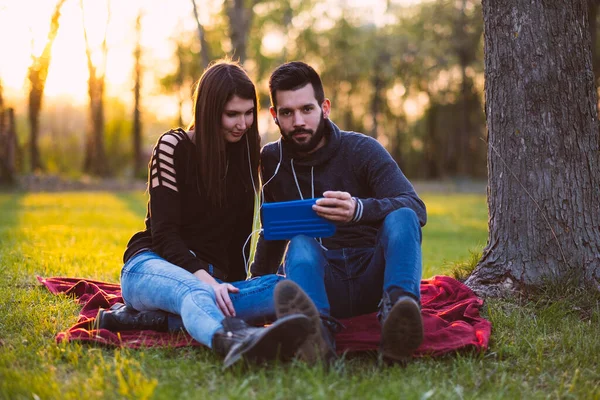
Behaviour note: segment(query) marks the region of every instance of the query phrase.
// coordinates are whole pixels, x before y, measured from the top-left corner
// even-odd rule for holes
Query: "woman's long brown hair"
[[[260,141],[257,125],[258,102],[255,87],[246,73],[237,62],[222,60],[211,65],[205,70],[196,87],[194,94],[194,122],[190,127],[194,127],[198,165],[201,188],[206,194],[211,204],[218,207],[225,203],[226,192],[224,176],[227,172],[227,165],[226,142],[221,131],[222,127],[221,122],[226,103],[235,96],[254,101],[254,119],[252,124],[236,147],[238,151],[230,155],[237,158],[233,162],[245,171],[251,166],[251,171],[242,174],[245,181],[251,182],[250,173],[253,175],[254,191],[258,190],[258,176]],[[246,147],[246,139],[249,150]]]

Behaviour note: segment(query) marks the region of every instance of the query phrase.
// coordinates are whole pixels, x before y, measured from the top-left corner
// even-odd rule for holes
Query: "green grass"
[[[130,350],[54,343],[55,334],[76,322],[79,308],[69,297],[52,295],[37,283],[35,276],[77,276],[118,282],[123,249],[132,233],[143,227],[144,194],[78,193],[44,194],[5,194],[0,194],[0,378],[0,399],[149,398],[330,399],[381,398],[386,399],[561,398],[600,399],[600,374],[596,366],[600,348],[600,303],[598,298],[566,289],[545,292],[539,300],[489,300],[484,314],[494,323],[490,349],[482,354],[461,354],[434,359],[419,359],[404,367],[382,367],[372,355],[343,360],[327,371],[295,362],[287,365],[245,368],[241,364],[223,373],[220,359],[207,350],[199,348]],[[457,265],[470,265],[485,244],[487,225],[486,203],[482,195],[424,195],[430,218],[423,235],[424,275],[450,274]]]

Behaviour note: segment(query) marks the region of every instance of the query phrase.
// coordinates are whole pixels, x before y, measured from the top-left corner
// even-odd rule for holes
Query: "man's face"
[[[324,132],[324,121],[328,117],[330,109],[330,101],[327,99],[320,105],[315,97],[314,90],[310,83],[296,90],[278,91],[275,93],[277,105],[277,110],[271,107],[270,111],[273,117],[278,119],[276,121],[284,140],[291,145],[296,152],[303,153],[311,153],[322,147],[325,143]]]

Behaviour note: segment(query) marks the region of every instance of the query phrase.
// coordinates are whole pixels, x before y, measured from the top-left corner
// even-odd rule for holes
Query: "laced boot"
[[[382,328],[380,351],[385,361],[395,362],[406,362],[412,353],[419,347],[423,340],[423,325],[420,306],[417,300],[410,296],[400,289],[394,289],[390,292],[384,292],[380,305],[380,309],[378,315]]]
[[[223,328],[214,334],[212,340],[212,346],[213,350],[224,357],[224,368],[227,368],[243,357],[247,361],[258,363],[276,359],[285,361],[292,358],[300,345],[306,340],[310,330],[310,322],[308,318],[299,314],[294,314],[278,320],[266,327],[252,327],[239,318],[229,317],[225,318],[222,323]]]
[[[105,329],[114,332],[133,330],[152,330],[160,332],[168,332],[168,313],[160,310],[152,311],[138,311],[128,307],[122,303],[116,303],[108,309],[100,309],[96,318],[96,327],[99,329]]]
[[[275,309],[277,318],[281,318],[291,314],[299,313],[305,315],[310,321],[310,333],[307,339],[304,343],[298,350],[297,354],[298,358],[312,364],[321,361],[329,364],[333,362],[338,358],[335,348],[335,342],[334,333],[339,330],[341,324],[333,318],[329,317],[321,316],[313,302],[308,296],[295,282],[289,280],[285,280],[278,283],[275,288],[274,295]]]

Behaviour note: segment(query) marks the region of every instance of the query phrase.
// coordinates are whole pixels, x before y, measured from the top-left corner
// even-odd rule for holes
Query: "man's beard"
[[[315,131],[308,129],[299,128],[287,133],[284,133],[280,126],[279,128],[283,139],[294,153],[309,153],[318,145],[324,136],[326,130],[325,119],[322,111],[318,127]],[[294,141],[293,134],[306,133],[311,135],[308,141],[301,143]]]

